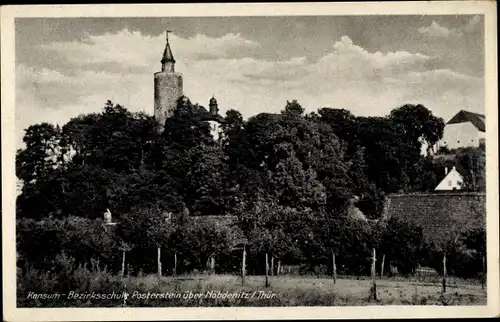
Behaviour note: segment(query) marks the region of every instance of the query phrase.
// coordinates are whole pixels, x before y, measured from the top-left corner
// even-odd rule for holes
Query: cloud
[[[176,70],[183,74],[185,94],[194,102],[207,105],[210,97],[215,94],[222,114],[229,109],[238,109],[246,118],[261,112],[280,112],[288,100],[296,99],[309,112],[325,107],[347,108],[357,115],[385,115],[393,108],[409,103],[422,103],[438,115],[447,118],[455,111],[462,108],[480,112],[484,111],[484,80],[455,72],[446,68],[441,62],[445,59],[407,51],[383,52],[370,52],[352,41],[347,35],[332,43],[331,50],[314,62],[302,56],[282,61],[260,60],[251,54],[261,46],[234,33],[217,38],[200,35],[186,39],[173,36],[171,40],[176,63]],[[159,70],[164,41],[163,36],[153,37],[125,30],[114,34],[91,36],[84,42],[61,42],[46,44],[39,50],[56,54],[67,62],[64,68],[55,70],[18,65],[16,72],[16,137],[19,145],[24,129],[32,124],[44,121],[63,124],[71,118],[83,113],[99,112],[108,98],[132,111],[143,111],[153,115],[153,73]]]
[[[106,65],[110,68],[131,72],[146,72],[159,63],[160,57],[165,45],[164,35],[154,36],[143,35],[137,31],[130,31],[125,29],[116,33],[94,36],[90,35],[84,42],[58,42],[42,45],[41,49],[48,53],[56,53],[61,56],[68,62],[78,66],[100,70]],[[174,35],[169,36],[173,45],[175,59],[187,62],[194,60],[208,60],[212,59],[245,57],[258,49],[260,45],[256,42],[245,39],[238,34],[228,34],[218,38],[212,38],[199,34],[193,37],[185,39]]]
[[[435,21],[432,22],[430,26],[424,27],[419,28],[418,31],[423,34],[434,37],[439,37],[446,38],[452,36],[461,36],[466,33],[472,32],[477,29],[478,24],[481,20],[480,15],[475,15],[470,19],[468,23],[461,27],[457,28],[448,28],[440,25]]]
[[[460,35],[460,33],[459,29],[453,28],[449,29],[440,25],[435,21],[433,21],[430,26],[426,27],[422,27],[418,29],[419,32],[430,36],[439,37],[447,37],[451,35]]]
[[[310,72],[307,68],[307,60],[305,56],[300,58],[293,58],[287,61],[271,62],[273,63],[258,61],[252,62],[255,66],[248,72],[242,75],[250,80],[261,81],[271,80],[278,81],[292,81],[307,76]]]

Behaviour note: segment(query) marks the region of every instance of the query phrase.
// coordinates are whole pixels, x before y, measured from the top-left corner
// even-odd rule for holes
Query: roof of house
[[[196,104],[195,106],[197,109],[197,113],[195,116],[198,120],[203,121],[215,121],[219,123],[228,123],[228,122],[224,117],[219,114],[215,114],[215,115],[209,112],[204,106]]]
[[[475,113],[463,110],[459,112],[446,123],[449,124],[454,124],[458,123],[471,122],[479,131],[484,132],[485,132],[485,116],[482,114]]]
[[[453,166],[453,167],[444,177],[438,184],[436,187],[436,188],[440,185],[447,180],[449,180],[455,173],[458,174],[459,177],[462,181],[463,179],[462,175],[458,172],[455,166]]]
[[[436,244],[441,245],[460,232],[473,228],[485,228],[486,208],[486,198],[485,193],[477,192],[455,192],[420,193],[408,194],[391,194],[387,196],[386,204],[384,210],[384,219],[388,219],[392,217],[397,217],[406,221],[422,227],[425,240]]]

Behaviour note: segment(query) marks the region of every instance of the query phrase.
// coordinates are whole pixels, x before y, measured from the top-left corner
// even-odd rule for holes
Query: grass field
[[[361,279],[339,278],[334,285],[332,278],[292,276],[269,277],[270,287],[266,288],[264,276],[247,276],[244,286],[240,277],[227,275],[201,276],[158,277],[153,275],[139,277],[121,278],[107,275],[102,281],[99,277],[76,290],[72,299],[62,297],[56,300],[27,300],[18,302],[20,306],[57,307],[115,307],[119,306],[142,307],[182,307],[205,306],[351,306],[374,305],[487,305],[486,292],[479,283],[448,284],[446,293],[442,294],[440,284],[436,283],[390,279],[377,280],[377,302],[369,299],[371,283],[370,279]],[[122,297],[111,299],[87,299],[79,296],[93,293],[114,293],[122,295],[125,291],[128,295],[125,304]]]
[[[200,278],[193,277],[185,278],[162,278],[160,283],[153,286],[158,279],[154,277],[140,278],[128,285],[137,285],[143,290],[149,289],[148,284],[159,292],[181,292],[190,291],[205,294],[209,291],[216,291],[234,293],[245,291],[250,293],[257,292],[252,299],[240,299],[225,301],[217,304],[247,305],[256,306],[288,306],[321,305],[327,306],[340,305],[459,305],[486,305],[486,291],[481,289],[480,285],[463,284],[459,285],[449,285],[446,294],[442,295],[441,290],[441,285],[428,283],[382,280],[377,280],[377,302],[369,301],[369,291],[372,284],[371,280],[339,279],[334,284],[332,279],[308,277],[296,277],[282,276],[269,278],[271,284],[269,288],[264,287],[264,276],[246,276],[246,284],[242,287],[241,278],[234,276],[219,275]],[[202,298],[197,304],[202,305],[216,304],[212,299]],[[190,305],[196,304],[194,301],[188,299]],[[264,295],[259,298],[258,294],[260,290]],[[133,305],[132,299],[129,303]]]

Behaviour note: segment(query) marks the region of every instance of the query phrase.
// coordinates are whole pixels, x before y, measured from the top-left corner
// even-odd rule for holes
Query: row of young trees
[[[90,219],[73,216],[59,219],[55,218],[36,220],[26,218],[18,220],[17,235],[18,267],[23,271],[30,268],[57,273],[69,268],[58,265],[58,256],[64,255],[74,259],[74,264],[89,269],[96,260],[111,272],[134,275],[140,272],[147,274],[172,275],[198,271],[239,274],[242,268],[242,248],[235,248],[235,231],[242,228],[221,224],[216,220],[182,220],[178,218],[172,222],[166,222],[151,209],[142,210],[118,223],[117,228],[106,227],[101,219]],[[442,259],[443,249],[437,245],[425,243],[421,228],[393,218],[386,222],[368,223],[344,218],[309,226],[304,230],[297,230],[294,224],[289,222],[270,224],[265,222],[243,233],[250,238],[245,246],[247,274],[265,275],[265,261],[267,257],[274,262],[274,272],[277,267],[294,267],[294,273],[315,274],[332,274],[335,266],[335,273],[341,275],[369,275],[373,249],[377,250],[376,274],[393,274],[393,267],[403,276],[414,274],[419,266],[431,267],[442,273]],[[463,233],[453,242],[446,246],[448,274],[465,278],[481,276],[484,268],[483,257],[485,253],[485,229],[474,229]],[[245,224],[235,222],[236,226]]]
[[[29,127],[24,137],[25,148],[17,151],[16,174],[24,183],[23,190],[17,201],[18,233],[18,249],[26,261],[33,261],[49,251],[33,252],[37,245],[58,245],[54,252],[88,249],[80,255],[72,254],[84,262],[95,253],[117,264],[115,247],[123,247],[96,225],[106,208],[110,208],[119,224],[115,231],[120,240],[139,255],[146,249],[172,249],[186,254],[179,254],[186,269],[199,268],[207,256],[218,255],[229,260],[234,228],[222,230],[220,226],[193,223],[186,220],[189,216],[232,215],[237,217],[237,227],[248,241],[249,253],[261,258],[258,254],[269,253],[287,263],[307,263],[310,267],[328,262],[329,253],[336,252],[340,262],[349,263],[346,272],[360,273],[366,268],[359,261],[367,260],[366,251],[376,244],[383,245],[383,231],[396,231],[364,224],[354,224],[346,218],[348,206],[355,195],[359,197],[358,207],[370,218],[380,218],[385,193],[422,190],[425,183],[422,178],[429,174],[428,160],[420,155],[422,142],[432,145],[442,136],[444,123],[422,105],[406,105],[393,111],[387,117],[356,117],[346,110],[326,108],[307,114],[296,101],[288,102],[280,114],[261,113],[244,121],[239,111],[231,110],[226,113],[227,123],[221,125],[222,134],[216,142],[211,135],[208,123],[199,121],[196,117],[199,107],[181,97],[174,117],[168,118],[163,135],[155,135],[155,119],[142,113],[131,113],[121,106],[108,102],[101,113],[82,115],[71,120],[61,127],[43,123]],[[411,251],[385,251],[394,253],[393,262],[416,252],[419,232],[409,227],[412,237],[402,238]],[[176,224],[165,224],[164,213],[173,213]],[[80,245],[78,233],[87,243]]]

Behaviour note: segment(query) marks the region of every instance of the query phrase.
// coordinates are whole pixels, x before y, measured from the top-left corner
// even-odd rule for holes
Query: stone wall
[[[398,217],[408,222],[416,224],[422,227],[425,238],[427,242],[442,243],[446,241],[461,232],[469,230],[473,228],[486,228],[486,198],[485,193],[461,192],[447,192],[445,193],[426,193],[408,194],[388,195],[384,211],[384,218]]]

